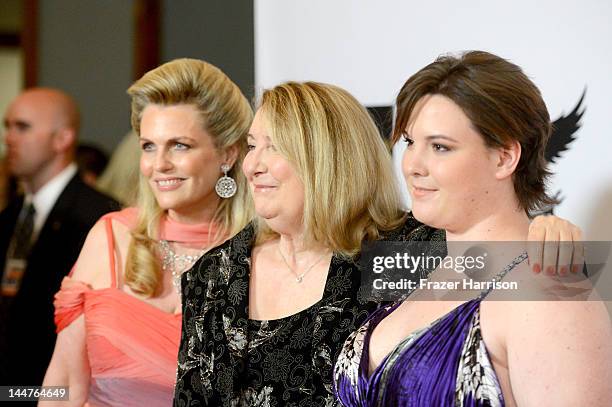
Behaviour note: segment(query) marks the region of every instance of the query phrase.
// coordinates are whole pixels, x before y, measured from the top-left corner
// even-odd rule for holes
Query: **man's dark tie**
[[[9,310],[13,300],[19,289],[27,261],[28,256],[32,245],[32,236],[34,224],[35,207],[30,203],[23,207],[13,234],[6,261],[5,270],[0,270],[0,275],[2,275],[2,281],[0,293],[0,352],[6,352],[6,326],[9,316]]]
[[[14,233],[13,238],[14,249],[13,250],[12,257],[18,259],[27,259],[29,253],[32,245],[32,235],[34,227],[34,217],[36,212],[32,203],[28,203],[23,209]]]

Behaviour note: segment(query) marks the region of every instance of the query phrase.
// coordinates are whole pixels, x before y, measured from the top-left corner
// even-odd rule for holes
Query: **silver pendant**
[[[219,178],[215,186],[215,190],[219,197],[226,199],[233,197],[237,191],[237,185],[235,180],[227,175],[231,167],[226,164],[221,165],[221,169],[225,174]]]
[[[237,185],[234,179],[226,176],[222,176],[217,182],[215,186],[215,191],[220,197],[225,199],[230,198],[236,194],[237,190]]]

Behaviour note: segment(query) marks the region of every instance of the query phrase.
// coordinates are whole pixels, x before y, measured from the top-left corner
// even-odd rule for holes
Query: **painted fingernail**
[[[563,266],[564,267],[561,267],[559,271],[560,275],[566,275],[567,273],[567,267]]]
[[[577,265],[573,265],[571,269],[571,270],[573,273],[577,273],[578,271],[578,267]]]
[[[541,268],[539,264],[535,263],[533,267],[533,271],[536,273],[540,273],[541,272]]]
[[[548,266],[546,270],[546,273],[549,275],[554,275],[555,273],[554,267],[552,266]]]

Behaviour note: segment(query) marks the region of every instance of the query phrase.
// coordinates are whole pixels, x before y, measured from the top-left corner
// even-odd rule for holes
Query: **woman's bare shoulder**
[[[72,279],[84,282],[90,285],[93,289],[105,288],[109,287],[111,283],[111,254],[113,262],[117,263],[117,252],[122,253],[127,252],[127,247],[131,236],[128,227],[124,224],[116,220],[110,220],[111,228],[108,227],[108,219],[102,218],[95,224],[89,232],[79,256],[71,274]],[[113,251],[110,250],[110,244],[113,244]],[[111,239],[109,233],[112,233]]]

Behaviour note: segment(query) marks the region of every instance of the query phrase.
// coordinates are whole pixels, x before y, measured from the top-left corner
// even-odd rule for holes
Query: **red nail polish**
[[[554,267],[553,266],[549,266],[546,270],[546,273],[549,275],[554,275],[555,273]]]
[[[571,269],[573,273],[577,273],[578,271],[578,267],[579,266],[575,265],[571,267],[573,268]]]
[[[566,275],[567,273],[567,267],[563,266],[564,267],[561,267],[559,271],[560,275]]]
[[[533,267],[533,271],[536,273],[540,273],[541,272],[541,268],[539,264],[535,264]]]

